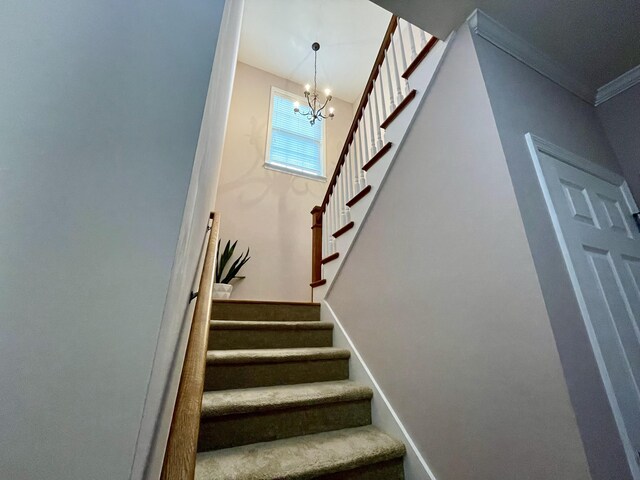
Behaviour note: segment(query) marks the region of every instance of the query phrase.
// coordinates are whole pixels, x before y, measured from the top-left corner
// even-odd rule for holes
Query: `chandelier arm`
[[[318,113],[322,112],[325,108],[327,105],[329,101],[327,98],[322,106],[317,112]]]

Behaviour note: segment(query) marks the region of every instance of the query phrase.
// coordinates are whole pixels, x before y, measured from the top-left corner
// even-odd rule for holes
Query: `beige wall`
[[[235,283],[233,298],[242,299],[284,300],[304,301],[310,299],[311,255],[311,209],[321,202],[328,184],[264,168],[271,85],[298,94],[304,90],[301,86],[245,64],[238,63],[223,155],[223,161],[215,209],[222,214],[221,235],[224,241],[239,239],[238,248],[251,247],[251,259],[240,272],[247,277]],[[327,177],[331,175],[353,118],[353,105],[335,98],[332,102],[337,116],[326,124],[326,143]]]
[[[590,479],[590,475],[551,328],[473,42],[466,24],[459,30],[420,110],[327,299],[438,480],[497,479]]]

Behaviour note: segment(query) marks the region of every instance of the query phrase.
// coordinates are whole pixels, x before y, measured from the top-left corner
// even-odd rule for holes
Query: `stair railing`
[[[409,87],[409,76],[439,40],[406,21],[393,16],[389,24],[369,77],[342,150],[321,205],[314,207],[312,211],[312,287],[323,286],[322,265],[338,257],[335,239],[353,227],[349,209],[372,189],[367,183],[366,172],[384,155],[391,145],[385,142],[384,130],[412,99],[417,93]]]
[[[167,443],[161,476],[161,480],[193,480],[195,473],[196,457],[204,383],[211,313],[213,285],[219,233],[219,215],[212,212],[210,216],[209,235],[198,291],[195,295],[196,301],[175,405]]]

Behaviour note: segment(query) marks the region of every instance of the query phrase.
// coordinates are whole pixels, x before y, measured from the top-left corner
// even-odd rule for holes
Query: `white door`
[[[633,216],[638,209],[622,177],[533,136],[527,133],[527,140],[554,225],[598,362],[599,366],[625,447],[634,478],[640,478],[637,458],[640,446],[640,229]]]

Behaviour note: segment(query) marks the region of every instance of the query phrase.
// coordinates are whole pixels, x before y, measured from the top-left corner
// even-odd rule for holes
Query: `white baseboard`
[[[383,431],[395,437],[404,443],[407,449],[404,461],[405,479],[410,480],[436,480],[435,476],[421,454],[385,395],[350,338],[333,310],[325,299],[321,303],[321,320],[332,322],[338,328],[334,328],[334,347],[349,349],[352,353],[349,364],[350,372],[350,379],[368,386],[373,390],[372,409],[372,423]]]

